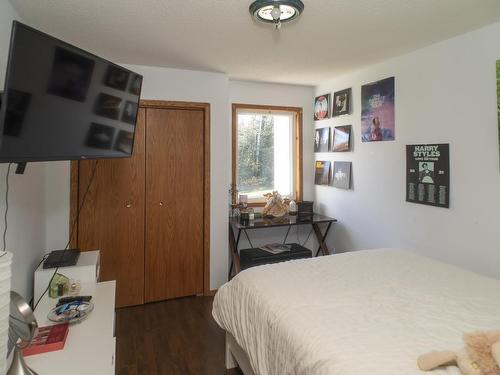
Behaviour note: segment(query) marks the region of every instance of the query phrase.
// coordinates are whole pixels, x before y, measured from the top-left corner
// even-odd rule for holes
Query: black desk
[[[286,243],[290,231],[292,226],[303,225],[311,225],[319,245],[316,254],[317,257],[321,251],[322,255],[329,255],[330,253],[325,241],[333,223],[337,223],[336,219],[317,214],[313,214],[312,219],[306,220],[302,219],[298,216],[289,215],[279,218],[259,218],[254,220],[241,223],[239,217],[229,218],[229,246],[232,258],[228,278],[231,279],[233,268],[236,274],[240,271],[240,257],[238,249],[241,233],[245,235],[252,249],[254,247],[247,232],[248,230],[252,230],[279,227],[288,227],[283,243]],[[318,225],[323,223],[328,224],[324,233],[323,233]]]

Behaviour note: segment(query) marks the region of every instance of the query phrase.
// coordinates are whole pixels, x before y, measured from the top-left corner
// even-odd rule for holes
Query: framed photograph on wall
[[[330,171],[330,161],[316,161],[315,164],[315,184],[318,185],[328,185],[329,183]]]
[[[351,171],[352,163],[343,161],[335,161],[334,163],[331,181],[331,185],[337,188],[349,190],[351,186]]]
[[[330,127],[324,127],[326,128],[321,128],[315,129],[314,150],[314,152],[329,152],[330,150]]]
[[[324,94],[326,95],[322,95],[315,98],[314,109],[314,120],[321,120],[330,118],[331,96],[331,94]]]
[[[351,150],[351,133],[352,125],[346,125],[344,126],[338,126],[333,129],[333,137],[332,152],[346,152]]]
[[[351,95],[352,91],[350,87],[349,89],[342,90],[334,93],[333,106],[333,117],[350,114],[351,112]]]
[[[361,111],[361,130],[363,142],[384,141],[390,141],[395,139],[395,78],[392,77],[368,84],[362,86],[361,91],[362,110]]]

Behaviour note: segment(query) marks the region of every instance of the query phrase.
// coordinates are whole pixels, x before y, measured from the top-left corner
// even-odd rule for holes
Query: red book
[[[68,323],[63,323],[65,324],[60,324],[38,328],[38,333],[34,338],[29,346],[23,350],[23,355],[27,356],[60,350],[64,348],[69,329]]]

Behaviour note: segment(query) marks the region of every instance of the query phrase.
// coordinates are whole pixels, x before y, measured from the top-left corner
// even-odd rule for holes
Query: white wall
[[[445,260],[500,279],[499,215],[500,209],[500,185],[496,101],[495,60],[500,59],[500,22],[487,27],[382,63],[326,83],[317,88],[317,94],[353,87],[354,113],[349,116],[317,122],[316,127],[353,124],[354,153],[316,154],[317,159],[352,161],[354,190],[346,191],[320,186],[316,186],[316,201],[323,212],[338,218],[340,222],[329,242],[340,251],[382,247],[403,247],[433,257]],[[405,202],[405,144],[450,143],[451,183],[451,209],[436,208]],[[391,76],[396,76],[396,141],[362,143],[360,128],[360,85]]]
[[[45,192],[46,219],[45,228],[46,233],[45,248],[49,250],[55,250],[64,249],[68,241],[70,224],[69,219],[70,193],[70,162],[66,161],[58,161],[45,164],[44,184]]]
[[[309,86],[302,86],[231,80],[229,82],[229,109],[233,103],[265,105],[303,107],[303,187],[305,200],[314,200],[314,172],[313,167],[314,159],[313,148],[314,130],[313,111],[314,88]],[[249,231],[250,238],[254,246],[259,246],[267,243],[278,242],[282,241],[286,233],[287,227],[255,231]],[[296,227],[290,231],[289,241],[301,243],[305,241],[310,230],[306,225],[302,227]],[[239,249],[249,247],[249,243],[244,236],[241,236]],[[314,242],[310,241],[307,246],[312,246]],[[228,122],[231,123],[231,117]]]
[[[211,259],[211,269],[210,280],[211,288],[216,288],[226,281],[226,266],[228,257],[227,244],[227,198],[230,181],[230,135],[227,120],[229,111],[227,107],[228,96],[228,77],[222,74],[143,66],[124,65],[128,68],[144,76],[143,87],[141,95],[142,99],[150,99],[180,101],[207,102],[211,104],[211,229],[210,233]],[[47,169],[47,204],[50,211],[47,228],[47,245],[57,247],[68,239],[70,175],[69,162],[51,164]]]
[[[228,204],[231,173],[231,125],[230,103],[236,102],[294,106],[304,107],[304,148],[304,165],[312,165],[312,141],[313,125],[311,120],[313,88],[309,87],[229,81],[227,75],[222,74],[143,66],[126,65],[128,68],[144,76],[142,99],[151,99],[202,102],[211,103],[211,288],[217,288],[226,281],[228,259],[227,224]],[[63,246],[68,236],[69,206],[69,162],[47,163],[45,179],[47,212],[47,233],[46,244],[47,248],[59,248]],[[314,193],[312,186],[313,175],[310,168],[304,168],[306,172],[304,184],[305,198],[312,198]]]
[[[7,245],[7,250],[14,254],[12,273],[12,288],[29,300],[32,295],[32,273],[34,268],[43,255],[45,243],[45,225],[46,224],[44,198],[44,163],[29,164],[24,175],[14,175],[15,166],[12,167],[10,181]],[[0,86],[3,91],[5,72],[9,45],[12,20],[20,18],[8,1],[0,1]],[[4,225],[3,216],[5,208],[5,178],[8,164],[1,164],[0,169],[0,211],[1,215],[0,232],[3,235]]]

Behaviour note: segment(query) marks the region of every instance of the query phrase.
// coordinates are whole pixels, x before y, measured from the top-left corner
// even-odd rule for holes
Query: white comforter
[[[255,373],[261,375],[283,375],[287,374],[308,375],[402,375],[423,374],[415,364],[419,354],[432,350],[459,349],[462,345],[462,333],[479,329],[500,329],[500,281],[484,277],[449,265],[402,251],[381,249],[362,251],[258,267],[241,272],[230,282],[221,287],[215,297],[213,315],[218,324],[233,335],[238,343],[247,353]],[[460,374],[456,368],[451,367],[433,372],[433,374]]]

